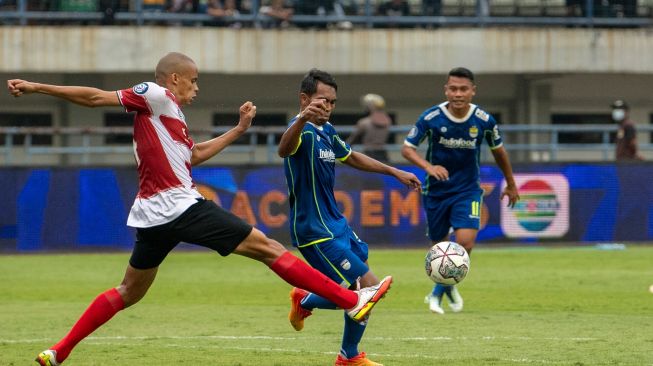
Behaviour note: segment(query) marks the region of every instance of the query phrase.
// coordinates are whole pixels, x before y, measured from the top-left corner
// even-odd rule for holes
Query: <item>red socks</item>
[[[63,362],[68,356],[72,350],[79,342],[113,317],[116,313],[124,308],[124,303],[117,289],[112,288],[97,296],[75,324],[67,335],[50,349],[57,351],[57,362]]]
[[[336,304],[343,309],[348,309],[353,307],[357,304],[358,298],[357,294],[340,286],[320,272],[308,265],[290,252],[286,251],[285,253],[275,260],[269,268],[291,285],[309,291],[325,298]]]

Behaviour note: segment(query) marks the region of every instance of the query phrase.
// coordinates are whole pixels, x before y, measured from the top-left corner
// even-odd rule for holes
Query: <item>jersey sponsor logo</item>
[[[467,140],[460,138],[456,139],[452,138],[445,138],[441,136],[439,142],[442,146],[449,148],[456,148],[475,149],[477,139]]]
[[[475,112],[475,116],[482,120],[486,122],[489,120],[489,114],[484,111],[480,109],[477,109]]]
[[[319,149],[319,158],[327,162],[335,162],[335,153],[331,150],[327,150]]]
[[[440,114],[440,110],[438,109],[432,112],[431,112],[424,117],[424,120],[427,121],[428,121],[437,116]]]
[[[478,136],[478,128],[476,126],[472,126],[471,128],[470,126],[469,133],[470,137],[475,138]]]
[[[142,84],[135,85],[133,88],[134,93],[141,95],[146,93],[149,87],[147,83],[140,83]]]
[[[407,136],[409,138],[414,138],[417,134],[417,129],[416,127],[412,127]]]

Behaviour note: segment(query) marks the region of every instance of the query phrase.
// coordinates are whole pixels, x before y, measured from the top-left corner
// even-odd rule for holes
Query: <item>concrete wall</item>
[[[653,37],[645,30],[611,30],[516,28],[415,30],[291,31],[234,30],[221,28],[139,27],[0,27],[0,79],[23,78],[47,83],[94,86],[108,90],[125,88],[152,78],[154,65],[167,51],[181,51],[195,58],[200,70],[200,93],[193,106],[186,108],[185,113],[192,128],[209,127],[215,112],[235,112],[244,100],[254,100],[260,113],[285,113],[289,118],[298,111],[298,88],[302,75],[313,66],[334,73],[339,84],[337,113],[360,113],[359,96],[371,92],[383,95],[390,111],[395,113],[400,124],[412,124],[423,109],[444,100],[442,87],[447,72],[454,66],[467,66],[477,74],[478,91],[475,102],[491,112],[500,113],[503,124],[548,124],[553,113],[610,113],[609,105],[614,99],[623,98],[632,106],[632,118],[639,124],[648,124],[653,110],[653,98],[650,91],[653,83]],[[15,99],[0,93],[0,111],[52,111],[55,126],[101,126],[105,109],[85,109],[41,95]],[[94,161],[100,163],[132,162],[130,156],[96,156]],[[47,164],[59,161],[52,157],[44,157],[41,162]],[[639,133],[640,142],[648,142],[648,134]],[[571,153],[569,158],[583,158],[582,154]],[[591,161],[601,155],[587,155]]]
[[[617,30],[604,30],[553,28],[454,28],[434,30],[377,30],[327,31],[296,30],[278,31],[247,29],[238,30],[207,27],[1,27],[0,34],[3,45],[0,56],[0,71],[75,72],[148,72],[162,54],[172,49],[192,55],[203,72],[235,74],[292,73],[316,66],[336,73],[365,74],[420,74],[445,73],[453,65],[464,64],[480,73],[539,73],[602,72],[653,73],[653,39],[647,29]]]

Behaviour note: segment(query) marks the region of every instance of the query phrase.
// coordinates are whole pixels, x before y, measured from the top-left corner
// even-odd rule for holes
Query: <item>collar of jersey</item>
[[[458,118],[452,115],[448,110],[446,106],[447,106],[449,102],[444,102],[439,105],[440,108],[447,117],[449,119],[453,122],[459,123],[463,123],[467,121],[471,116],[474,112],[477,106],[474,104],[470,103],[470,107],[466,115],[462,118]]]

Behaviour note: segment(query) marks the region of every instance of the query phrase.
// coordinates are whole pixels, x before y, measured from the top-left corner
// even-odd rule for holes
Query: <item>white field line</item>
[[[87,337],[86,340],[91,341],[95,343],[125,340],[240,340],[271,340],[275,341],[302,340],[330,340],[334,337],[306,337],[252,336],[205,335],[203,336],[96,336]],[[425,342],[436,341],[454,341],[477,340],[487,341],[506,340],[528,341],[539,340],[561,342],[584,342],[605,341],[601,338],[579,337],[536,337],[496,336],[462,337],[375,337],[371,336],[364,339],[368,341],[390,342],[415,341],[421,341]],[[53,338],[38,338],[28,339],[0,339],[0,344],[23,344],[48,342],[57,341]]]
[[[301,349],[292,349],[264,347],[259,346],[253,347],[230,346],[220,345],[208,345],[204,346],[189,344],[188,345],[171,343],[161,345],[168,348],[190,349],[200,349],[204,350],[209,349],[247,351],[251,351],[255,352],[303,354],[310,353],[312,354],[336,356],[336,352],[316,351]],[[457,361],[457,359],[421,354],[404,354],[400,353],[388,354],[384,353],[368,352],[367,354],[373,358],[378,357],[389,357],[407,359],[417,359],[427,361],[427,360],[445,362]],[[564,362],[544,360],[534,360],[526,358],[516,359],[508,359],[498,358],[493,361],[499,361],[505,363],[521,364],[558,365],[576,365],[575,361]],[[103,345],[116,346],[141,346],[133,343],[118,341],[101,341],[99,342],[93,342],[86,345],[93,346]],[[284,338],[288,340],[293,338]],[[227,339],[234,339],[230,337]]]

